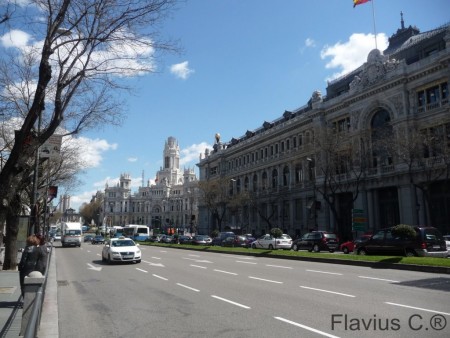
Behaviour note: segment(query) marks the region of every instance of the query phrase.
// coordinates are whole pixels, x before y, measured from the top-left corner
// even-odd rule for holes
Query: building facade
[[[444,233],[450,233],[450,115],[448,93],[450,53],[450,24],[422,33],[415,27],[405,27],[402,17],[401,26],[389,40],[389,46],[383,53],[376,49],[370,52],[365,63],[350,73],[327,84],[325,96],[316,90],[305,105],[293,111],[285,111],[281,117],[254,130],[249,130],[241,137],[223,143],[217,136],[214,148],[205,150],[198,164],[201,183],[222,179],[229,183],[229,196],[245,193],[240,206],[227,209],[223,222],[219,223],[204,200],[199,206],[199,231],[207,233],[221,225],[258,235],[266,233],[273,227],[281,228],[286,233],[296,236],[313,229],[334,231],[343,239],[351,238],[358,231],[370,231],[395,224],[430,225],[437,227]]]
[[[128,224],[136,224],[147,225],[153,229],[157,228],[163,231],[172,228],[187,232],[195,232],[196,221],[198,217],[197,207],[198,195],[198,180],[193,168],[180,170],[180,151],[178,143],[174,137],[169,137],[164,146],[163,159],[164,166],[156,173],[155,184],[151,184],[149,180],[146,186],[142,183],[137,192],[132,192],[130,174],[120,174],[119,182],[113,186],[106,185],[103,197],[101,217],[105,226],[124,226]]]

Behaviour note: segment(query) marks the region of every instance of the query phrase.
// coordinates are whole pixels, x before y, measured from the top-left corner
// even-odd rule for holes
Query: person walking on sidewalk
[[[47,251],[45,245],[41,247],[41,241],[36,235],[32,235],[27,238],[26,242],[26,246],[24,250],[18,267],[19,271],[20,285],[23,298],[24,294],[24,279],[27,275],[33,271],[38,271],[44,274],[46,269],[47,259]]]

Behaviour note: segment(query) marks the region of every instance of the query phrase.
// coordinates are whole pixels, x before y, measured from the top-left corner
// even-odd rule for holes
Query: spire
[[[401,16],[401,29],[404,29],[405,28],[404,23],[403,16],[403,12],[402,11],[400,12]]]

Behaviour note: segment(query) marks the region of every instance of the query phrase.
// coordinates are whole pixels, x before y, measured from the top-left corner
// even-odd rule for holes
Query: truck
[[[65,222],[61,223],[61,243],[63,247],[70,246],[76,246],[81,247],[82,227],[81,223],[75,222]]]

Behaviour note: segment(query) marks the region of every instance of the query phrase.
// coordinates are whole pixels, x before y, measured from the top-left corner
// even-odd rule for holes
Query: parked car
[[[195,235],[192,240],[192,244],[197,245],[211,245],[211,243],[212,239],[209,236],[205,235]]]
[[[361,236],[352,241],[348,241],[341,244],[339,248],[345,254],[349,254],[349,253],[354,251],[354,246],[355,248],[356,243],[360,243],[370,239],[371,235],[369,234],[365,234]]]
[[[443,236],[445,241],[446,241],[446,245],[448,253],[448,256],[450,256],[450,235],[445,235]]]
[[[156,235],[151,235],[153,236],[149,236],[149,239],[148,237],[147,241],[152,242],[158,242],[160,241],[160,237],[162,236]]]
[[[252,243],[257,239],[251,234],[245,234],[246,240],[245,247],[249,248],[251,247],[251,243]]]
[[[121,237],[108,240],[102,250],[102,261],[110,263],[115,262],[132,262],[141,263],[141,251],[136,243],[131,239],[121,236]]]
[[[234,236],[230,236],[226,238],[222,241],[222,246],[231,247],[246,247],[247,244],[246,243],[247,237],[240,235],[236,235]]]
[[[216,238],[215,236],[212,240],[211,245],[221,246],[223,241],[224,240],[229,237],[235,236],[235,233],[233,232],[220,232]]]
[[[258,248],[271,249],[269,250],[278,249],[284,249],[286,250],[291,249],[292,243],[292,239],[289,235],[285,234],[282,234],[280,238],[276,238],[269,234],[266,234],[251,243],[251,247],[254,249]]]
[[[93,240],[92,239],[94,238],[94,235],[89,234],[85,234],[87,235],[84,235],[84,242],[88,242]]]
[[[163,235],[162,237],[161,235],[160,242],[163,243],[172,243],[173,239],[173,236],[169,235]]]
[[[327,251],[334,252],[338,247],[339,240],[336,234],[328,232],[322,231],[314,231],[305,234],[301,237],[293,241],[292,248],[294,251],[298,251],[300,249],[317,252],[319,252],[322,250]]]
[[[181,235],[180,237],[179,235],[179,244],[191,244],[192,242],[192,237],[190,236],[185,235]]]
[[[94,244],[104,244],[105,242],[105,241],[104,237],[100,235],[98,235],[94,236],[91,240],[91,243]]]
[[[431,227],[413,227],[416,232],[416,236],[413,237],[397,236],[391,232],[393,227],[378,230],[369,240],[362,243],[358,243],[355,247],[355,252],[360,255],[372,254],[383,255],[425,256],[440,257],[447,257],[448,252],[444,238],[437,228]]]

